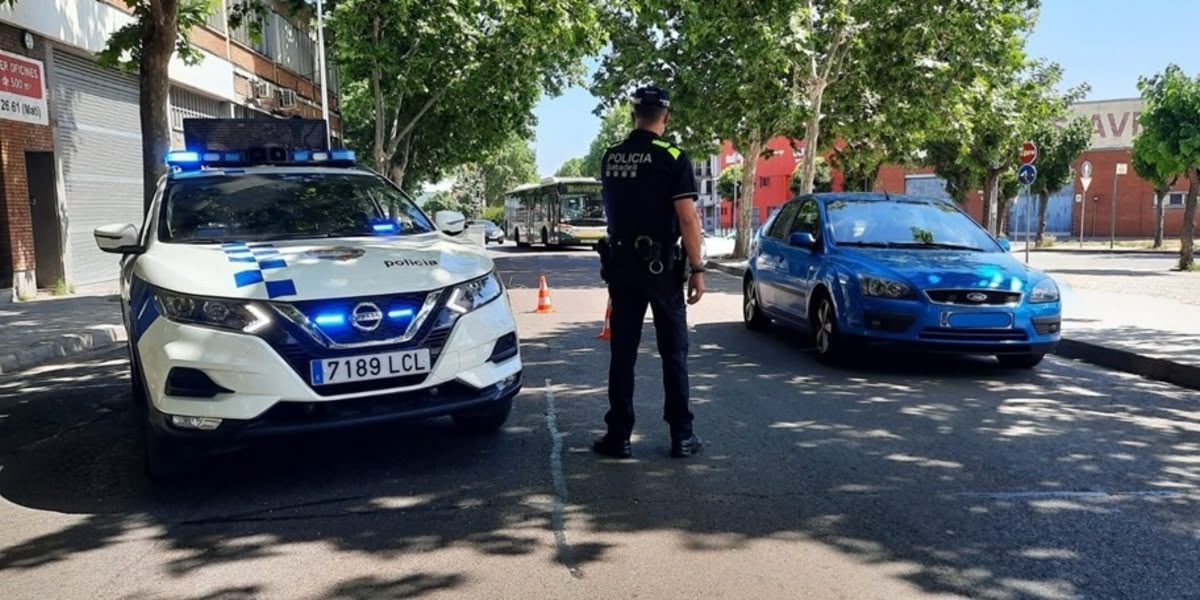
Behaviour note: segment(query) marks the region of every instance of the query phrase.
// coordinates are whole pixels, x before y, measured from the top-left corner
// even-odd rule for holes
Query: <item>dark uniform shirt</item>
[[[674,203],[683,198],[698,195],[692,165],[684,152],[652,132],[639,129],[633,131],[623,142],[609,149],[601,160],[603,193],[609,236],[615,240],[631,240],[645,234],[666,245],[677,244],[680,234]]]

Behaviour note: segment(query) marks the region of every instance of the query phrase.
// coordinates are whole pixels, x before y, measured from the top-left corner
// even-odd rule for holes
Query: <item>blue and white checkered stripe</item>
[[[265,272],[285,268],[287,264],[280,254],[279,250],[269,243],[255,243],[229,242],[223,244],[223,249],[230,262],[240,266],[245,265],[246,269],[234,273],[235,284],[240,288],[261,283],[265,284],[267,294],[270,299],[282,296],[295,295],[296,289],[293,279],[267,279]]]

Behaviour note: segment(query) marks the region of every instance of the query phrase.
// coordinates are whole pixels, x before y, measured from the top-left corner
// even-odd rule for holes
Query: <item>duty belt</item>
[[[641,235],[631,240],[625,239],[612,240],[615,247],[633,251],[637,256],[647,263],[647,268],[652,275],[659,275],[664,271],[663,256],[663,244],[647,235]]]

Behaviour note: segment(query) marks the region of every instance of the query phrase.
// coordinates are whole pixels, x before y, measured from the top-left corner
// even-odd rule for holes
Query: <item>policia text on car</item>
[[[624,458],[632,455],[630,438],[634,424],[634,370],[646,308],[651,308],[663,363],[664,419],[671,427],[671,456],[682,458],[701,452],[702,442],[693,432],[687,365],[688,341],[684,285],[687,281],[689,305],[699,301],[704,292],[700,226],[693,204],[697,194],[692,166],[686,154],[661,137],[669,118],[669,99],[666,91],[653,87],[638,88],[633,97],[635,128],[623,142],[609,149],[602,159],[602,182],[609,237],[598,246],[612,304],[611,327],[611,356],[608,391],[610,407],[606,416],[607,434],[593,443],[593,451],[606,456]]]

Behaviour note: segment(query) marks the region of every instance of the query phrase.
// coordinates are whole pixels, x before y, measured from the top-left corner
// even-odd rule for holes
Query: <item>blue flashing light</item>
[[[335,161],[347,161],[352,162],[356,160],[355,152],[351,150],[342,149],[338,150],[333,150],[331,153],[331,159]]]
[[[313,152],[312,158],[314,161],[321,162],[329,160],[329,154],[326,152]]]
[[[200,163],[201,159],[199,153],[190,151],[173,151],[166,154],[166,163],[169,165],[196,164]]]
[[[377,222],[372,224],[373,231],[377,233],[392,233],[396,232],[398,228],[396,224],[392,222]]]
[[[414,313],[413,309],[393,309],[388,311],[387,315],[389,319],[394,319],[411,318]]]
[[[310,160],[312,156],[311,152],[307,150],[297,150],[293,152],[293,160],[297,162],[305,162]]]
[[[243,162],[244,160],[243,154],[240,152],[227,152],[224,157],[224,161],[234,163]]]
[[[314,319],[315,323],[322,326],[343,326],[346,322],[346,315],[339,313],[325,313],[317,315]]]

